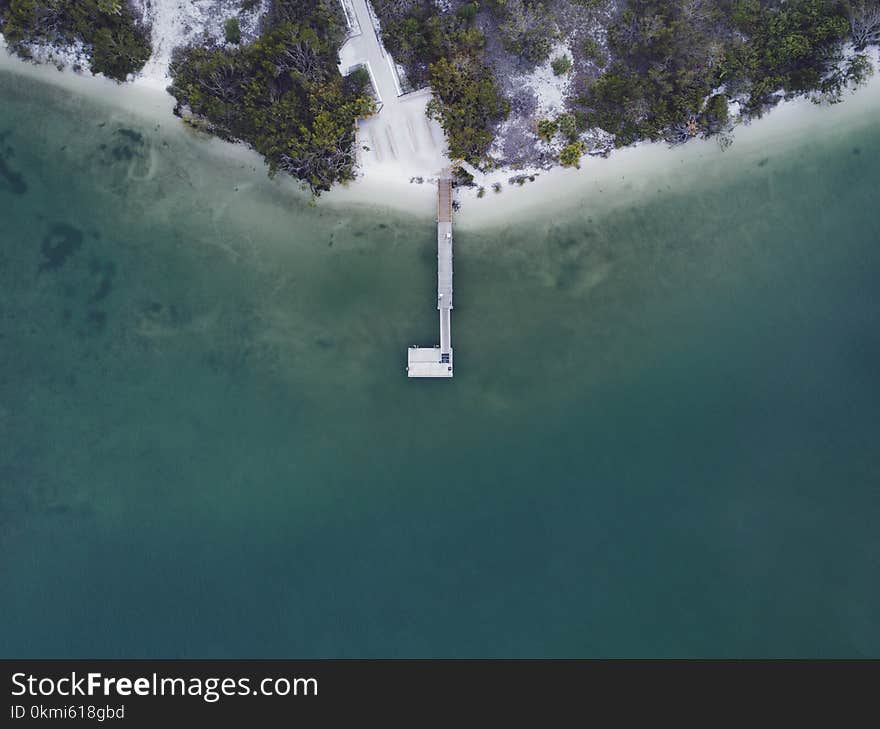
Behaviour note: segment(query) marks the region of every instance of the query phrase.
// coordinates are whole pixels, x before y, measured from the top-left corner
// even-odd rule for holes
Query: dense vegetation
[[[836,99],[846,83],[860,80],[869,69],[863,56],[842,64],[842,47],[851,31],[847,3],[834,0],[629,0],[628,6],[609,30],[609,46],[615,61],[581,98],[589,123],[615,134],[618,146],[628,144],[640,138],[681,141],[702,132],[718,131],[727,121],[727,97],[742,97],[746,113],[757,114],[774,101],[777,91],[787,95],[815,91]],[[724,94],[711,95],[713,90],[723,86]]]
[[[566,164],[574,163],[579,133],[594,127],[613,134],[618,147],[644,138],[680,142],[701,134],[716,134],[730,128],[729,100],[736,99],[746,115],[758,115],[780,98],[809,92],[835,102],[847,85],[861,81],[872,69],[863,54],[844,59],[844,44],[853,41],[858,49],[880,40],[880,3],[876,0],[629,0],[617,3],[600,0],[489,0],[485,4],[455,0],[452,13],[438,11],[430,0],[374,0],[383,25],[385,43],[416,85],[430,84],[440,98],[435,106],[449,136],[453,153],[478,164],[491,143],[494,124],[506,115],[506,107],[483,57],[483,35],[473,24],[479,14],[481,28],[495,34],[516,64],[533,65],[547,60],[567,14],[578,13],[574,6],[614,8],[598,36],[578,29],[580,68],[602,68],[599,73],[578,75],[568,104],[577,128],[574,135],[564,134]],[[573,61],[564,54],[553,60],[553,72],[563,76],[575,71]],[[537,135],[549,142],[552,138],[545,120]]]
[[[763,4],[753,0],[741,0],[732,7],[731,20],[735,30],[745,36],[746,41],[733,40],[717,74],[720,81],[726,81],[731,92],[742,91],[748,95],[747,104],[750,110],[758,110],[769,102],[774,92],[780,90],[788,94],[810,91],[834,92],[842,79],[833,72],[842,61],[841,46],[848,36],[850,28],[846,4],[835,0],[799,0],[795,2]]]
[[[493,138],[492,125],[507,116],[510,108],[496,84],[491,69],[481,60],[485,37],[473,24],[477,7],[475,3],[464,3],[456,13],[439,15],[430,0],[375,0],[376,8],[383,22],[383,41],[395,60],[405,68],[410,85],[416,87],[430,85],[436,96],[429,106],[429,112],[437,118],[446,133],[451,157],[465,160],[478,165],[484,163]]]
[[[502,119],[509,113],[509,104],[500,93],[493,80],[490,69],[469,56],[458,56],[451,59],[442,58],[430,65],[430,83],[436,97],[429,104],[428,111],[439,120],[447,136],[450,157],[466,160],[476,165],[484,163],[493,138],[491,127],[492,122]]]
[[[337,0],[274,0],[260,38],[245,46],[195,47],[180,50],[172,65],[173,84],[171,91],[178,101],[178,111],[205,121],[211,131],[227,139],[246,141],[265,157],[272,173],[281,169],[299,179],[317,195],[339,181],[352,179],[354,168],[355,120],[371,113],[375,107],[369,91],[369,75],[361,69],[343,78],[337,69],[337,51],[344,37],[344,23]]]
[[[148,30],[138,23],[125,0],[0,0],[0,29],[14,50],[25,57],[29,55],[27,44],[32,42],[65,45],[79,41],[83,43],[88,54],[92,71],[120,81],[141,69],[152,54]]]
[[[506,49],[528,62],[537,63],[544,61],[549,57],[556,32],[554,20],[543,4],[534,0],[492,0],[491,10],[498,27],[499,35]]]
[[[444,11],[435,0],[371,0],[382,23],[384,44],[404,70],[409,90],[429,85],[435,93],[427,111],[438,119],[446,132],[451,157],[486,167],[494,135],[511,110],[503,88],[531,127],[510,139],[518,150],[524,137],[534,140],[564,165],[577,165],[591,143],[609,145],[607,131],[619,147],[644,138],[681,142],[696,136],[724,133],[731,127],[731,101],[747,116],[759,115],[781,98],[806,93],[833,102],[872,71],[863,48],[880,41],[880,0],[484,0],[443,0]],[[316,194],[354,176],[354,121],[375,111],[368,74],[359,70],[344,79],[337,70],[337,51],[344,39],[344,20],[338,0],[271,0],[259,39],[244,46],[237,17],[224,24],[225,43],[179,50],[171,67],[179,113],[224,138],[248,142],[266,158],[272,172],[282,170],[302,180]],[[126,0],[0,0],[0,25],[12,47],[24,55],[30,42],[61,44],[82,41],[94,70],[120,80],[141,68],[151,52],[147,30],[139,25]],[[510,81],[549,60],[555,76],[571,80],[566,109],[541,120]],[[564,40],[569,50],[551,57],[556,40]],[[258,0],[241,0],[241,8],[253,8]],[[844,55],[849,42],[858,53]]]

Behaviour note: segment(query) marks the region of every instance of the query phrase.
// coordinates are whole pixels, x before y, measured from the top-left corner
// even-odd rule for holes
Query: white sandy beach
[[[689,184],[713,164],[724,166],[776,152],[810,134],[845,134],[847,129],[880,112],[880,74],[876,73],[862,88],[847,94],[841,105],[818,105],[805,98],[783,103],[760,119],[735,127],[733,147],[723,151],[715,140],[695,140],[674,149],[663,143],[644,143],[614,152],[609,158],[584,157],[580,169],[557,168],[549,171],[501,170],[477,178],[477,185],[486,188],[483,198],[478,197],[476,187],[457,191],[461,209],[456,216],[456,225],[467,227],[514,222],[518,219],[552,215],[554,211],[573,206],[596,207],[597,211],[625,203],[658,189]],[[365,163],[358,179],[321,196],[319,205],[355,205],[383,206],[420,215],[434,215],[436,192],[429,180],[439,171],[434,167],[443,158],[433,146],[430,154],[398,144],[395,158],[382,164],[374,158]],[[0,35],[0,70],[9,71],[70,89],[161,124],[182,124],[173,114],[174,99],[167,93],[167,65],[155,63],[131,83],[119,84],[99,76],[25,62],[9,54]],[[205,153],[232,155],[258,167],[264,165],[256,153],[242,145],[233,145],[205,137]],[[519,186],[507,183],[511,177],[522,174],[536,174],[536,180]],[[294,181],[286,183],[292,194],[300,194]],[[877,49],[872,49],[875,67],[880,66]],[[501,192],[493,192],[492,183],[501,183]],[[419,173],[425,178],[422,183],[411,181]],[[187,0],[165,0],[174,3]]]
[[[733,132],[734,145],[725,150],[713,139],[696,139],[674,148],[663,142],[644,142],[615,151],[607,158],[585,156],[579,169],[557,167],[549,171],[531,170],[499,170],[477,179],[478,184],[485,187],[485,196],[478,198],[477,187],[458,191],[463,213],[456,219],[463,225],[497,224],[538,215],[548,217],[555,211],[574,206],[594,207],[598,210],[625,204],[666,187],[674,188],[697,183],[714,168],[760,160],[770,154],[776,154],[812,135],[841,135],[880,113],[880,48],[869,49],[875,70],[874,75],[861,88],[846,92],[841,103],[832,105],[815,103],[806,97],[782,102],[759,119],[737,125]],[[536,181],[510,185],[510,178],[522,174],[536,174]],[[495,194],[490,187],[494,183],[502,183],[501,192]]]
[[[673,188],[698,181],[701,174],[714,165],[724,166],[763,158],[769,153],[777,153],[813,134],[838,135],[880,113],[880,54],[876,48],[871,50],[876,72],[863,87],[845,94],[843,103],[832,105],[816,104],[806,97],[783,102],[763,117],[735,127],[733,145],[724,151],[715,139],[696,139],[673,149],[665,143],[642,143],[615,151],[607,158],[584,156],[580,169],[555,168],[549,171],[502,169],[476,178],[477,187],[457,190],[461,210],[456,216],[456,226],[465,227],[509,223],[538,216],[551,217],[554,212],[575,206],[595,207],[597,211],[624,204],[668,185]],[[375,175],[364,177],[325,196],[328,203],[372,203],[417,210],[433,206],[434,186],[409,183],[408,178]],[[535,182],[509,185],[510,178],[523,174],[536,174]],[[501,193],[492,191],[493,183],[501,183]],[[485,188],[484,197],[478,197],[479,186]]]

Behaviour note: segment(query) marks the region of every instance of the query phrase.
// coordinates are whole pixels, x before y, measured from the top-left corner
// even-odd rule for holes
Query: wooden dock
[[[438,210],[437,219],[438,223],[452,223],[452,179],[447,177],[438,180]]]
[[[437,244],[438,276],[437,299],[440,327],[440,344],[433,347],[425,347],[411,346],[408,352],[407,376],[418,378],[453,378],[453,350],[451,340],[451,311],[453,307],[453,247],[452,224],[452,181],[447,172],[438,181]]]

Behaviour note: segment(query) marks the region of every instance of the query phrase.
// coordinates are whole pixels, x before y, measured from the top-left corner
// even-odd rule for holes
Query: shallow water
[[[171,119],[159,125],[11,74],[0,75],[0,656],[880,656],[880,531],[880,311],[876,282],[879,272],[880,123],[870,117],[857,127],[738,157],[735,144],[724,165],[696,160],[657,180],[657,190],[623,206],[596,201],[555,217],[491,228],[465,227],[456,237],[455,381],[407,381],[404,370],[406,345],[435,341],[433,221],[368,208],[313,207],[237,155],[219,156]]]

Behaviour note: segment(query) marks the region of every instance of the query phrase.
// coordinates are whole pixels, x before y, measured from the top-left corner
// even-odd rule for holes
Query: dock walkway
[[[433,347],[410,347],[408,354],[408,376],[420,378],[453,378],[453,351],[451,339],[451,311],[453,307],[453,247],[452,224],[452,180],[447,174],[438,179],[437,249],[438,271],[437,306],[439,311],[440,331],[440,345]]]

